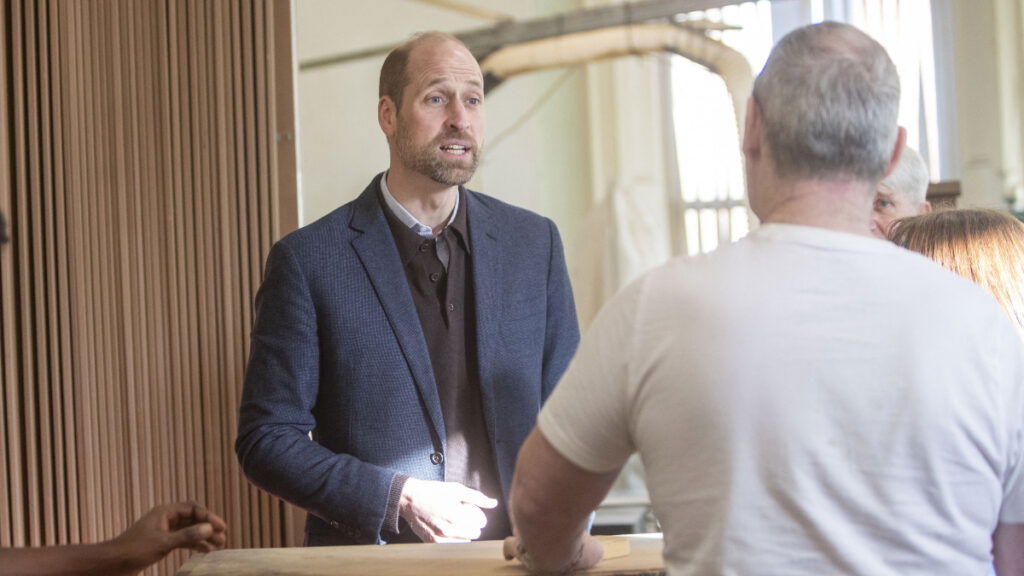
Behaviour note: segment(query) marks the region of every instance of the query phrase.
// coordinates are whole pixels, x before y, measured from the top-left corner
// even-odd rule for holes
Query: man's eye
[[[442,98],[439,96],[433,96],[428,98],[428,102],[435,104],[439,104],[442,102]]]
[[[878,199],[880,200],[875,200],[875,207],[879,209],[883,209],[891,206],[892,205],[891,201]]]
[[[475,106],[480,104],[481,103],[481,99],[474,97],[470,97],[467,101],[469,104]]]

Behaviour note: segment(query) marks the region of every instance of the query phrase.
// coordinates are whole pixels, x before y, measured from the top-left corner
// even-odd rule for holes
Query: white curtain
[[[931,169],[932,180],[940,180],[941,150],[939,139],[939,123],[931,7],[930,0],[845,0],[849,23],[867,32],[884,46],[897,67],[901,83],[900,124],[906,128],[908,145],[920,151],[927,160]]]
[[[661,197],[660,186],[653,183],[636,183],[629,186],[617,186],[601,201],[590,209],[583,228],[586,239],[576,261],[571,264],[576,302],[582,326],[588,325],[604,304],[621,289],[646,271],[668,260],[671,256],[669,231],[660,210],[654,210],[643,200]]]

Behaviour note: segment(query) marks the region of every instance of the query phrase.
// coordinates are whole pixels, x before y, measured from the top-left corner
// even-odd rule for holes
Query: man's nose
[[[468,129],[470,125],[470,117],[465,105],[461,100],[453,99],[450,103],[448,109],[448,125],[453,128],[464,130]]]
[[[885,238],[886,236],[885,224],[877,217],[873,216],[870,223],[870,229],[872,233],[876,236],[881,238]]]

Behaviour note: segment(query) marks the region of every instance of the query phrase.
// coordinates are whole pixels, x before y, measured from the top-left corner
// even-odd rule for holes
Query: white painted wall
[[[976,0],[969,3],[949,0],[952,4],[955,77],[959,138],[958,155],[962,189],[962,206],[1006,208],[1009,200],[1020,199],[1022,191],[1022,127],[1020,110],[1024,96],[1024,52],[1021,48],[1022,10],[1018,0]]]

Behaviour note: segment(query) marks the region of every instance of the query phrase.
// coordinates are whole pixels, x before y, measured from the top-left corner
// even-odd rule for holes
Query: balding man
[[[236,450],[243,470],[254,484],[309,511],[305,543],[312,545],[500,539],[511,533],[505,505],[516,454],[578,344],[578,326],[559,234],[550,220],[465,188],[480,160],[485,121],[483,76],[476,61],[463,44],[448,34],[426,33],[393,50],[381,67],[378,121],[390,148],[390,165],[355,200],[277,242],[268,256],[264,280],[257,298],[250,359],[245,380]]]
[[[601,553],[584,531],[587,515],[602,499],[629,455],[640,452],[654,511],[663,530],[668,574],[858,574],[878,576],[987,573],[994,551],[999,574],[1012,573],[1024,547],[1024,344],[998,305],[979,288],[922,257],[870,236],[871,205],[878,183],[898,159],[904,137],[896,122],[899,94],[897,71],[881,46],[859,30],[832,22],[794,30],[774,48],[749,100],[743,144],[750,205],[763,225],[742,240],[708,255],[675,260],[634,282],[599,314],[520,452],[511,498],[512,516],[520,539],[506,541],[506,549],[538,573],[559,573],[592,564]]]
[[[929,170],[919,153],[909,147],[905,147],[896,165],[890,174],[878,185],[873,204],[873,213],[871,223],[872,234],[879,238],[886,238],[892,223],[900,218],[911,217],[931,212],[932,208],[926,198],[929,181]]]

